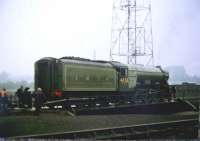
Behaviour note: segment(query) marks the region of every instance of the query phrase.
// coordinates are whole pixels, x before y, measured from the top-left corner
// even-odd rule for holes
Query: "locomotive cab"
[[[113,62],[115,61],[111,62],[111,63],[118,73],[118,79],[119,77],[118,82],[118,91],[122,92],[129,91],[129,86],[128,71],[128,67],[125,65],[121,63],[117,62]]]
[[[119,70],[119,87],[120,91],[126,91],[128,88],[128,67],[120,67]]]

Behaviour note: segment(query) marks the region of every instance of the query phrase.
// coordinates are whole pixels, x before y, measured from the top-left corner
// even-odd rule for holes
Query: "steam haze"
[[[198,0],[152,0],[152,10],[153,22],[154,44],[156,56],[155,58],[158,64],[161,64],[165,66],[174,65],[178,66],[183,65],[188,73],[191,75],[200,75],[199,71],[200,69],[199,55],[200,53],[199,39],[200,35],[200,1]]]
[[[0,51],[1,49],[0,71],[5,71],[15,75],[33,75],[34,62],[43,57],[55,57],[59,58],[65,56],[75,56],[93,59],[93,52],[96,51],[96,59],[108,60],[109,58],[112,16],[112,0],[83,0],[85,1],[59,0],[0,0]],[[157,65],[165,66],[176,65],[183,65],[188,73],[191,75],[196,75],[200,76],[199,72],[200,68],[199,54],[200,54],[199,42],[200,32],[200,0],[152,0],[152,20],[155,61]]]

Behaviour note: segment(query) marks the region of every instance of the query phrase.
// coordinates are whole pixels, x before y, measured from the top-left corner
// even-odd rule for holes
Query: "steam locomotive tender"
[[[126,65],[119,62],[99,61],[80,58],[72,57],[64,57],[59,59],[48,57],[38,60],[35,64],[35,90],[40,86],[48,98],[48,101],[61,99],[80,98],[94,99],[98,103],[105,102],[118,103],[122,102],[141,103],[147,103],[165,101],[170,99],[169,88],[167,80],[168,80],[169,74],[160,68],[162,67],[147,67],[140,65]]]

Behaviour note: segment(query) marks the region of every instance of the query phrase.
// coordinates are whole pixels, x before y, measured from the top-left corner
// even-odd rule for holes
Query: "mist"
[[[200,1],[196,0],[153,0],[152,7],[153,26],[154,40],[154,45],[155,49],[154,50],[156,54],[155,60],[158,62],[156,63],[165,66],[176,65],[180,66],[184,66],[188,74],[193,75],[200,75],[199,71],[200,67],[199,56],[200,50],[199,46],[200,26],[199,28],[200,20]]]
[[[111,42],[112,6],[112,0],[91,0],[77,1],[55,0],[0,0],[0,47],[1,53],[0,68],[0,72],[4,71],[17,76],[26,75],[33,76],[34,72],[34,62],[43,57],[49,56],[59,58],[65,56],[75,56],[93,59],[94,51],[96,55],[96,59],[107,60],[109,59],[109,53]],[[198,61],[200,51],[199,47],[200,27],[200,0],[152,0],[152,22],[155,63],[155,65],[160,65],[164,67],[172,65],[184,66],[188,74],[200,76],[200,62]]]

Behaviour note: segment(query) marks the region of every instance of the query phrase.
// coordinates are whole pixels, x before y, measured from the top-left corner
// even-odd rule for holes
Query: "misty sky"
[[[0,0],[0,67],[0,71],[6,71],[12,74],[19,75],[33,75],[33,66],[35,61],[43,57],[51,56],[59,58],[65,56],[75,56],[93,59],[94,49],[96,53],[96,59],[108,60],[109,56],[112,18],[112,0],[81,0],[77,1],[69,0]],[[200,49],[199,45],[200,39],[200,0],[152,0],[152,18],[153,36],[155,60],[155,64],[164,66],[175,65],[184,65],[188,73],[192,75],[200,75],[200,60],[199,62]]]

